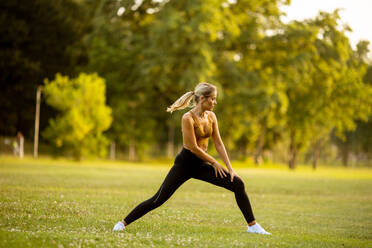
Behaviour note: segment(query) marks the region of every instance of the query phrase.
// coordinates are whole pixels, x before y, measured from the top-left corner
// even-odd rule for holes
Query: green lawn
[[[236,169],[243,179],[258,222],[273,235],[269,236],[250,234],[246,233],[246,224],[236,204],[232,192],[195,180],[188,181],[163,205],[126,228],[125,232],[117,233],[111,232],[113,225],[122,218],[135,206],[155,193],[171,165],[159,165],[99,162],[90,162],[76,163],[71,161],[42,159],[37,161],[27,158],[22,161],[8,157],[0,157],[0,247],[200,247],[372,247],[372,170],[340,169],[321,168],[317,171],[301,167],[295,172],[284,169],[244,168],[240,167]]]

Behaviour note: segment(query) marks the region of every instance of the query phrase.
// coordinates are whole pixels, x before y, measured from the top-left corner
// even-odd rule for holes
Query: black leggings
[[[172,194],[185,182],[191,178],[202,180],[227,189],[234,192],[236,201],[248,224],[249,223],[255,220],[249,200],[245,190],[243,181],[239,177],[235,177],[232,183],[229,175],[227,172],[227,177],[221,178],[218,174],[218,177],[215,176],[215,172],[212,166],[204,162],[190,151],[184,148],[177,156],[174,165],[169,172],[161,186],[154,196],[135,207],[124,220],[127,225],[138,219],[150,211],[160,206],[171,197]]]

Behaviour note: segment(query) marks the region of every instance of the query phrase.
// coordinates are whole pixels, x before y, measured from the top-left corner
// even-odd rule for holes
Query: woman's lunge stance
[[[113,229],[115,231],[123,230],[129,224],[138,219],[150,211],[160,206],[171,197],[172,194],[185,182],[191,178],[202,180],[227,189],[234,192],[237,203],[248,225],[247,232],[263,234],[270,234],[263,229],[255,220],[249,200],[242,179],[236,174],[231,166],[226,150],[220,136],[216,117],[212,110],[216,104],[217,90],[215,86],[207,83],[201,83],[196,86],[195,91],[187,92],[172,105],[167,109],[168,113],[191,106],[195,107],[183,115],[182,120],[183,148],[176,158],[174,164],[157,192],[154,196],[138,205],[121,221],[116,224]],[[228,171],[211,156],[207,152],[208,140],[211,136],[215,147],[221,158],[227,167]]]

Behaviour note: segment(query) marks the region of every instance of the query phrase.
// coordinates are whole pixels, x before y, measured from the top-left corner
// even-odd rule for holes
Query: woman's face
[[[208,97],[203,97],[201,104],[202,102],[202,107],[205,111],[206,110],[212,111],[214,107],[217,103],[216,99],[217,97],[217,91],[215,91]]]

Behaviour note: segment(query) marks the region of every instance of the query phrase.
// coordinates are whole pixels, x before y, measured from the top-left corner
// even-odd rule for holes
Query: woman
[[[199,83],[193,91],[186,93],[167,109],[168,113],[191,106],[195,107],[182,116],[183,149],[176,157],[175,162],[158,191],[154,196],[140,204],[130,212],[128,216],[114,226],[113,231],[119,231],[125,229],[126,226],[162,204],[169,199],[174,192],[185,182],[191,178],[202,180],[227,189],[235,193],[236,201],[246,220],[248,225],[247,233],[269,234],[255,220],[249,200],[245,190],[243,181],[235,172],[231,166],[226,150],[220,136],[216,117],[212,110],[216,104],[217,90],[215,86],[208,83]],[[208,140],[211,136],[215,147],[221,158],[227,167],[228,171],[214,158],[207,153]]]

